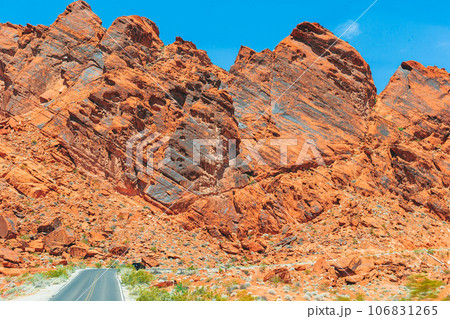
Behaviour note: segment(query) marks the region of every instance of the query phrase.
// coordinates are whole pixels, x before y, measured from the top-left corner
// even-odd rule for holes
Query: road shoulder
[[[86,269],[77,269],[77,270],[73,272],[69,278],[64,282],[59,284],[49,286],[39,290],[39,291],[30,295],[24,296],[11,300],[12,301],[48,301],[55,295],[60,291],[69,283],[78,276],[81,272],[85,270]]]

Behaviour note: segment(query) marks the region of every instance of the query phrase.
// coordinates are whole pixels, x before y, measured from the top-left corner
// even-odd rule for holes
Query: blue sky
[[[317,22],[339,35],[350,23],[358,18],[375,0],[333,1],[267,1],[263,0],[248,2],[231,0],[227,1],[192,1],[112,0],[87,0],[93,10],[103,21],[103,26],[108,27],[117,16],[136,14],[147,17],[155,22],[160,29],[161,37],[165,44],[172,43],[177,35],[195,43],[198,48],[206,50],[214,63],[228,70],[233,63],[240,46],[244,45],[259,51],[266,48],[273,49],[299,23],[304,21]],[[380,93],[402,61],[415,60],[425,65],[433,65],[450,70],[450,1],[442,0],[410,1],[379,0],[349,31],[344,38],[359,51],[371,67],[374,79]],[[16,0],[3,2],[0,14],[0,22],[10,22],[18,24],[51,24],[71,1],[61,0]]]

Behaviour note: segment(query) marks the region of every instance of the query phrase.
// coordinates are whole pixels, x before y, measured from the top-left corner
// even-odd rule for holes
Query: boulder
[[[110,253],[117,256],[122,256],[127,254],[129,249],[129,247],[125,245],[118,245],[111,247],[109,250]]]
[[[62,226],[62,223],[60,219],[58,218],[54,218],[54,219],[50,221],[43,224],[39,225],[37,231],[40,233],[45,233],[49,234],[50,233],[56,229]]]
[[[315,264],[314,264],[312,269],[312,273],[317,274],[322,274],[328,271],[330,267],[329,263],[328,263],[324,257],[323,257],[319,259],[318,259]]]
[[[242,241],[241,244],[242,248],[246,250],[248,250],[252,252],[264,252],[265,248],[259,243],[255,241]]]
[[[66,228],[60,227],[44,237],[43,240],[45,246],[50,249],[57,247],[66,247],[74,243],[75,242],[75,238],[73,235],[72,231],[71,231]]]
[[[28,272],[28,269],[26,268],[8,268],[0,267],[0,274],[1,274],[5,276],[20,276]]]
[[[0,237],[4,239],[9,239],[17,237],[17,233],[14,220],[12,218],[5,216],[0,216]]]
[[[42,180],[44,179],[40,177],[39,179],[32,175],[28,170],[17,167],[15,167],[5,176],[5,180],[11,185],[15,188],[21,193],[29,197],[33,198],[37,198],[44,197],[50,190]]]
[[[63,256],[64,258],[64,253],[66,253],[66,248],[65,248],[61,246],[55,246],[51,247],[47,247],[46,249],[49,254],[53,256]]]
[[[294,269],[297,271],[305,271],[308,267],[308,265],[304,264],[300,264],[302,265],[298,265],[294,266]]]
[[[284,246],[288,245],[292,243],[296,240],[297,240],[297,236],[295,235],[291,235],[293,236],[288,236],[284,238],[279,242],[273,245],[275,246],[273,247]]]
[[[368,258],[357,256],[350,257],[341,258],[331,263],[331,265],[335,270],[338,277],[352,277],[348,279],[351,281],[360,281],[373,270],[376,268],[372,260],[369,260]]]
[[[104,240],[109,237],[108,236],[106,233],[98,232],[91,232],[89,235],[90,241],[94,242],[94,243],[103,241]]]
[[[366,216],[361,219],[361,224],[366,227],[377,229],[379,229],[382,227],[379,222],[375,219],[377,218]]]
[[[44,242],[41,240],[33,240],[28,243],[30,250],[31,248],[33,252],[40,252],[44,251]]]
[[[3,158],[4,158],[10,155],[11,154],[13,154],[14,150],[11,148],[9,146],[0,144],[0,157]]]
[[[176,283],[176,281],[172,280],[168,281],[164,281],[156,283],[151,287],[162,288],[167,288],[175,285]]]
[[[69,249],[69,253],[72,258],[80,259],[84,259],[87,255],[89,250],[84,247],[76,246],[71,246]]]
[[[14,263],[0,259],[0,265],[1,267],[10,268],[20,268],[20,264]]]
[[[7,248],[1,248],[0,251],[0,258],[4,259],[6,261],[16,264],[18,264],[22,262],[22,259],[19,253],[17,253],[17,252]]]
[[[235,254],[233,255],[239,254],[240,251],[239,248],[238,244],[231,242],[221,242],[220,244],[220,248],[225,252],[229,254]]]
[[[159,267],[160,264],[155,257],[151,256],[146,256],[141,258],[142,263],[146,265],[147,267],[151,268],[155,267]]]
[[[93,249],[91,249],[87,250],[87,252],[86,257],[89,258],[94,257],[102,254],[101,253],[101,252],[97,250]]]
[[[284,283],[288,285],[291,281],[291,277],[290,273],[288,269],[284,267],[280,268],[277,268],[273,270],[272,270],[266,275],[265,276],[263,280],[265,281],[265,282],[274,280],[274,278],[279,278],[276,280],[279,280]]]

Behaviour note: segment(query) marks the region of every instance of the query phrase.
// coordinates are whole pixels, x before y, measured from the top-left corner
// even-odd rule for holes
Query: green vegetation
[[[187,270],[188,274],[193,274],[197,273],[198,269],[199,268],[197,268],[192,265],[188,267]]]
[[[257,300],[257,298],[248,292],[244,290],[242,290],[237,292],[236,299],[238,301],[253,301]]]
[[[132,286],[141,285],[149,285],[155,279],[153,275],[150,273],[144,270],[134,271],[136,270],[132,270],[124,273],[121,278],[123,283],[126,285]]]
[[[270,281],[271,283],[276,284],[281,283],[282,281],[280,277],[279,276],[275,276],[271,278]]]
[[[96,264],[95,262],[95,266],[94,264],[95,268],[100,268],[98,269],[102,268],[102,263],[98,262]]]
[[[26,295],[31,293],[39,289],[44,288],[50,285],[65,282],[75,270],[77,268],[81,268],[76,265],[70,265],[68,266],[59,266],[55,269],[44,272],[37,273],[33,274],[27,273],[17,277],[5,277],[4,280],[11,284],[12,288],[0,294],[8,299],[16,297],[22,295]]]
[[[136,301],[195,301],[218,300],[225,300],[214,290],[201,287],[200,288],[190,289],[188,285],[182,283],[175,285],[171,291],[163,288],[152,287],[148,288],[155,279],[154,275],[144,270],[137,271],[128,265],[120,265],[119,270],[122,283],[130,287],[132,294],[136,296]],[[195,267],[192,267],[191,271],[195,271]]]
[[[337,296],[336,299],[336,301],[351,301],[350,297],[346,296]]]
[[[61,278],[68,279],[72,270],[73,270],[72,267],[69,266],[69,267],[58,266],[56,269],[45,272],[43,274],[45,278]]]
[[[153,287],[149,289],[139,289],[137,301],[222,301],[226,300],[215,291],[208,288],[200,287],[202,288],[188,289],[190,288],[181,284],[177,284],[170,292],[163,289]]]
[[[408,278],[407,287],[410,290],[409,295],[411,300],[417,300],[434,299],[438,297],[440,289],[440,287],[444,285],[443,281],[429,279],[424,274],[420,274],[416,275],[413,275]]]
[[[238,280],[233,280],[225,283],[224,283],[223,287],[224,286],[229,294],[230,294],[235,290],[239,289],[239,285],[237,281]]]
[[[363,301],[365,300],[365,296],[363,294],[359,293],[356,295],[356,301]]]

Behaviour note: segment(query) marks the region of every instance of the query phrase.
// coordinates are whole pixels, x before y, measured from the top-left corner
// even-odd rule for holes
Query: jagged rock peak
[[[109,28],[102,44],[108,48],[120,50],[131,45],[138,44],[148,48],[158,48],[164,45],[159,36],[159,30],[154,22],[144,17],[134,15],[132,16],[124,16],[117,18]]]
[[[73,19],[77,18],[83,20],[88,21],[93,19],[95,23],[102,24],[101,20],[92,10],[89,4],[84,1],[80,0],[68,5],[63,13],[59,15],[57,20],[54,22],[56,23],[62,19],[66,18]]]
[[[82,11],[87,10],[92,12],[92,9],[90,5],[86,2],[82,0],[78,0],[78,1],[73,2],[66,7],[66,11],[69,12],[78,11]]]

